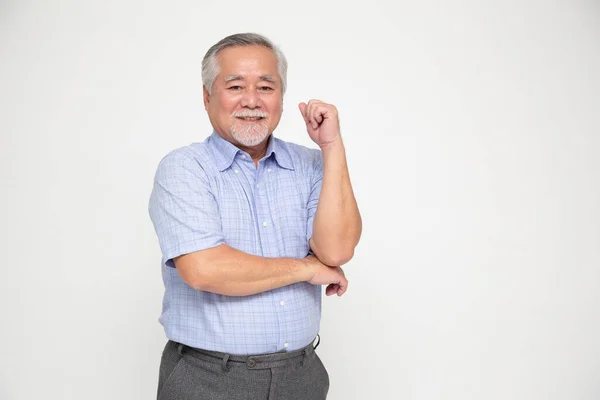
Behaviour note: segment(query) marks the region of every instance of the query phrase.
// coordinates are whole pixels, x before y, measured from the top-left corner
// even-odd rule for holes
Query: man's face
[[[210,121],[217,132],[230,142],[247,147],[255,146],[263,142],[274,131],[280,120],[282,112],[282,100],[281,83],[277,68],[277,60],[272,50],[259,46],[228,47],[218,53],[217,58],[220,68],[219,73],[214,83],[211,95],[204,87],[204,102]]]

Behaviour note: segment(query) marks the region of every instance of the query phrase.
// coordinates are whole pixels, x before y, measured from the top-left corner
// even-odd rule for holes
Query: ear
[[[208,108],[208,104],[210,101],[210,95],[206,87],[204,85],[203,87],[203,98],[205,110],[209,109]]]

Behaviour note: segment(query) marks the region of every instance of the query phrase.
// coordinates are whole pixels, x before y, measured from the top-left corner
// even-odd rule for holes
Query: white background
[[[331,374],[330,399],[590,400],[600,398],[600,7],[599,1],[476,1],[260,2],[144,1],[0,0],[0,143],[2,276],[0,280],[0,399],[154,399],[159,361],[166,338],[158,322],[163,292],[158,244],[146,208],[157,163],[168,151],[209,136],[211,128],[202,105],[200,62],[208,47],[230,33],[252,31],[267,35],[285,51],[290,65],[284,115],[276,136],[312,147],[296,107],[298,102],[318,97],[339,107],[355,192],[364,218],[364,235],[353,260],[346,267],[351,286],[344,298],[324,298],[320,353]]]

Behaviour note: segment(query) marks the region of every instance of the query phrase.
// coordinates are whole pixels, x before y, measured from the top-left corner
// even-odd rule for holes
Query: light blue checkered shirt
[[[165,287],[162,314],[159,319],[169,339],[194,347],[233,354],[257,354],[299,349],[313,341],[319,330],[321,311],[321,287],[302,282],[250,296],[227,296],[193,289],[183,281],[174,267],[172,259],[180,255],[225,244],[250,254],[267,257],[304,258],[309,252],[309,242],[321,187],[323,173],[321,152],[270,137],[266,154],[256,167],[250,156],[213,132],[203,143],[195,143],[172,151],[159,163],[149,204],[149,212],[157,234],[162,252],[162,275]]]

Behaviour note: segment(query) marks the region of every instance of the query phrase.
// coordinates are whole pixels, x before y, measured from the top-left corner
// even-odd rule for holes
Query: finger
[[[320,104],[324,104],[323,102],[319,100],[312,99],[308,102],[307,107],[307,116],[311,125],[312,129],[317,129],[319,125],[318,121],[317,123],[315,116],[316,118],[315,110]]]
[[[313,129],[318,129],[319,125],[323,120],[323,118],[321,114],[323,109],[320,103],[314,103],[314,102],[309,105],[308,114],[309,120]]]
[[[302,116],[308,128],[309,124],[310,125],[308,117],[308,106],[307,104],[302,102],[302,103],[299,104],[299,108]]]
[[[327,296],[330,296],[338,292],[339,290],[339,285],[337,284],[329,284],[327,287],[325,292]]]
[[[316,104],[313,110],[313,114],[319,123],[322,123],[324,119],[330,119],[339,121],[338,111],[336,107],[330,104],[320,103],[321,104]],[[323,117],[320,120],[319,117]]]
[[[307,103],[306,112],[306,117],[307,125],[311,127],[313,129],[315,129],[314,123],[312,119],[312,112],[313,104],[313,100],[311,100]]]
[[[312,99],[307,103],[310,105],[312,105],[325,104],[323,101],[316,99]]]
[[[322,123],[325,118],[326,118],[328,113],[328,109],[321,105],[317,105],[319,106],[316,106],[313,112],[314,112],[314,118],[317,123]]]
[[[307,104],[303,102],[302,102],[298,104],[299,108],[299,109],[304,119],[306,120],[307,116],[306,109],[307,111]]]
[[[317,103],[312,110],[313,119],[320,125],[324,120],[330,118],[333,114],[333,106],[325,104],[326,103]]]
[[[337,291],[338,296],[340,296],[344,294],[347,290],[348,286],[348,281],[344,274],[342,269],[340,268],[339,268],[341,272],[343,277],[342,278],[338,284],[339,287]]]

